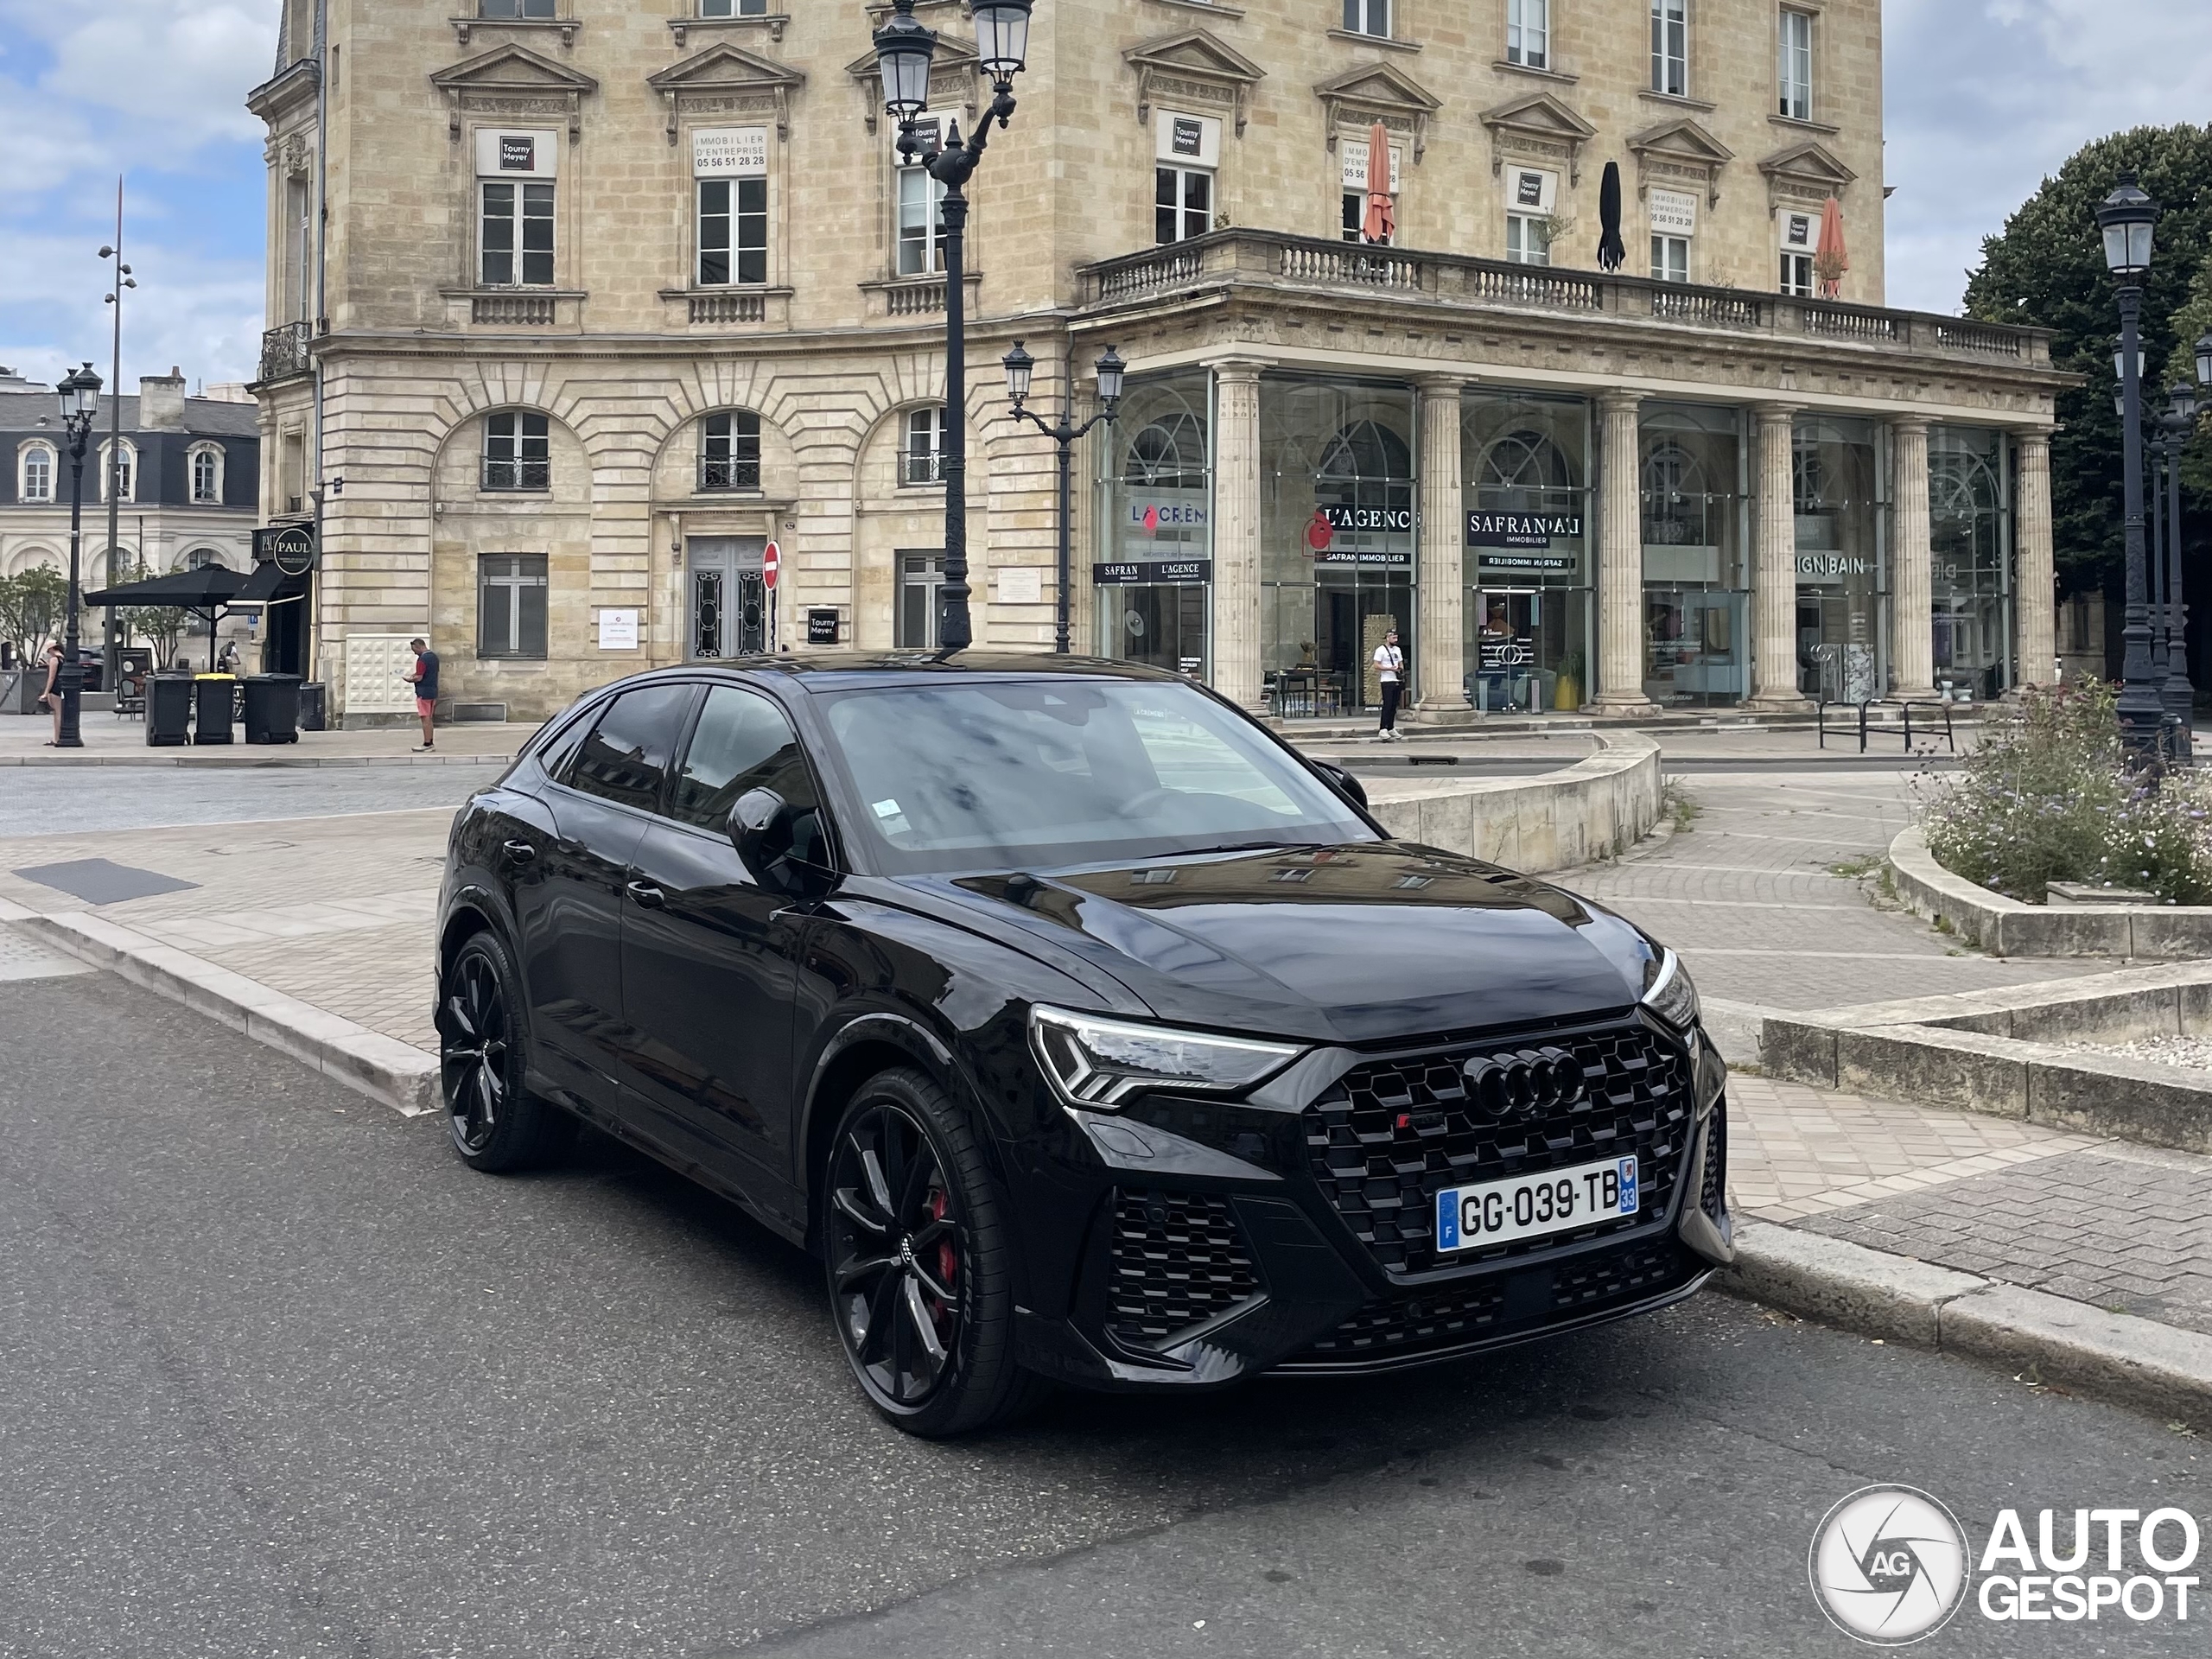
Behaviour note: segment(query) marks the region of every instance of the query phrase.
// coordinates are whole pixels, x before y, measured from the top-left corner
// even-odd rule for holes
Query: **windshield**
[[[853,691],[824,697],[833,763],[841,766],[858,809],[850,839],[865,843],[867,861],[887,874],[1033,868],[1255,845],[1329,844],[1376,837],[1329,787],[1241,717],[1187,684],[1056,680],[963,683]]]

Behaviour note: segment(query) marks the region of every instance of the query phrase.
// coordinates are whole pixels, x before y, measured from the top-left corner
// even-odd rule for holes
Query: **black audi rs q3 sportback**
[[[554,720],[455,818],[441,894],[437,1024],[453,1144],[474,1167],[508,1172],[548,1158],[582,1118],[696,1178],[820,1257],[834,1323],[861,1388],[887,1418],[919,1435],[969,1432],[1009,1415],[1051,1382],[1120,1391],[1208,1389],[1262,1375],[1347,1375],[1444,1360],[1669,1304],[1726,1262],[1725,1065],[1701,1033],[1697,995],[1676,956],[1601,906],[1474,859],[1393,839],[1348,773],[1302,756],[1205,688],[1133,664],[1064,658],[847,654],[695,663],[604,686]]]

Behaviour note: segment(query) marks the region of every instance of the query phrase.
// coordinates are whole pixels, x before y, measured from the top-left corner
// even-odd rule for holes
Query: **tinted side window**
[[[582,741],[594,722],[594,715],[587,713],[580,716],[567,718],[564,723],[560,716],[548,724],[558,728],[537,749],[535,755],[537,764],[547,777],[565,781],[563,774]]]
[[[687,683],[644,687],[618,695],[579,749],[564,781],[579,791],[646,810],[658,810],[660,792],[683,720],[696,688]]]
[[[718,686],[709,690],[671,795],[670,814],[677,820],[720,832],[726,829],[730,808],[741,795],[755,788],[771,788],[796,806],[815,807],[816,793],[792,728],[782,710],[765,697],[732,687]]]

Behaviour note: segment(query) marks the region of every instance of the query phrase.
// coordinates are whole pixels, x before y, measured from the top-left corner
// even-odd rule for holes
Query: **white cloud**
[[[101,0],[101,3],[53,5],[46,0],[0,0],[0,18],[45,46],[53,60],[37,86],[41,99],[91,106],[103,114],[91,133],[97,143],[125,144],[136,156],[194,149],[213,140],[254,138],[261,124],[242,107],[245,93],[272,73],[279,0]]]
[[[1959,308],[1966,271],[1980,264],[1981,243],[2071,154],[2093,138],[2139,125],[2198,123],[2212,118],[2212,5],[2172,0],[1885,0],[1887,182],[1898,189],[1887,211],[1888,297],[1892,305],[1947,312]]]

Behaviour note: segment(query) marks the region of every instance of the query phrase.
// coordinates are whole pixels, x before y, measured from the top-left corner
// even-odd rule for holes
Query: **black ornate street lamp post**
[[[57,385],[72,469],[71,521],[63,660],[57,682],[62,702],[59,734],[55,741],[57,747],[83,747],[80,728],[80,704],[83,680],[79,632],[81,510],[84,456],[103,383],[88,361]]]
[[[939,646],[949,654],[971,644],[965,515],[964,230],[969,207],[963,188],[981,160],[993,121],[1003,130],[1015,110],[1011,79],[1025,67],[1027,33],[1034,0],[979,0],[972,6],[979,65],[993,79],[994,98],[973,134],[963,141],[956,123],[949,124],[941,139],[925,140],[917,130],[916,118],[927,105],[931,63],[938,36],[914,20],[912,0],[896,0],[893,13],[873,36],[887,112],[899,123],[898,153],[905,162],[919,165],[945,189],[942,199],[947,324],[946,398],[941,467],[946,495],[944,581],[939,588]]]
[[[2142,279],[2150,266],[2158,204],[2139,188],[2133,173],[2123,173],[2096,214],[2108,269],[2115,278],[2122,327],[2120,349],[2126,600],[2122,682],[2118,709],[2123,741],[2133,765],[2148,765],[2156,758],[2164,713],[2162,688],[2154,678],[2146,575],[2144,506],[2141,379],[2139,359]]]
[[[1035,362],[1018,339],[1002,360],[1014,416],[1030,422],[1056,444],[1058,467],[1058,518],[1056,575],[1055,650],[1059,655],[1070,652],[1071,570],[1071,446],[1102,419],[1112,423],[1122,391],[1125,365],[1110,345],[1096,364],[1096,384],[1102,408],[1081,425],[1072,425],[1073,387],[1067,387],[1060,422],[1052,424],[1024,406],[1029,393]]]
[[[2163,609],[2166,672],[2161,692],[2171,742],[2171,758],[2182,765],[2193,764],[2193,686],[2188,672],[2185,590],[2182,550],[2181,495],[2181,464],[2196,423],[2197,403],[2194,386],[2178,380],[2169,390],[2169,407],[2161,418],[2166,494],[2166,541]]]

